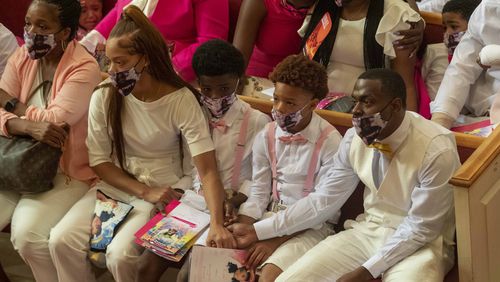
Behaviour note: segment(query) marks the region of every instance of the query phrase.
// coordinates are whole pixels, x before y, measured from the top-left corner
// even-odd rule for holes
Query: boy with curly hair
[[[285,209],[314,190],[315,185],[324,174],[323,167],[332,161],[342,137],[335,128],[316,114],[314,110],[317,104],[328,92],[327,75],[323,66],[300,55],[291,55],[278,64],[270,76],[275,86],[272,114],[274,121],[268,124],[255,138],[253,149],[253,178],[248,200],[240,206],[238,222],[251,224],[263,218],[275,215],[277,211]],[[324,224],[300,233],[258,242],[251,247],[246,262],[247,268],[252,269],[259,267],[261,274],[259,281],[273,281],[282,272],[309,249],[331,234],[330,224]]]

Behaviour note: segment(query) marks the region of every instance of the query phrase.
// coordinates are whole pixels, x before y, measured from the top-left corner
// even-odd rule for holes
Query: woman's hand
[[[31,122],[28,128],[27,133],[36,140],[54,147],[58,148],[62,148],[66,139],[68,135],[67,129],[70,127],[65,123],[58,123],[58,124],[47,122]]]
[[[167,203],[173,200],[177,200],[181,198],[181,194],[177,192],[173,189],[170,187],[151,187],[145,191],[142,197],[143,199],[144,200],[153,204],[161,203],[163,202]]]
[[[233,249],[237,247],[237,245],[236,241],[231,232],[228,231],[224,226],[216,224],[210,224],[209,235],[208,233],[207,240],[207,246],[221,248],[231,248]]]
[[[411,27],[407,30],[402,30],[395,33],[397,35],[402,35],[404,38],[397,40],[393,42],[395,48],[400,50],[405,49],[411,49],[410,58],[414,56],[418,50],[423,40],[424,31],[425,27],[423,20],[418,21],[420,22],[407,22]]]

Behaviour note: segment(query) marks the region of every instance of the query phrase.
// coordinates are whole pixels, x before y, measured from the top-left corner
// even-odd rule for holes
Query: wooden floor
[[[13,248],[9,238],[10,238],[10,234],[0,232],[0,261],[11,282],[35,282],[30,269],[19,256]],[[110,282],[114,281],[110,273],[104,270],[98,277],[97,282]],[[177,270],[172,269],[172,270],[167,271],[160,281],[175,281]],[[5,282],[0,279],[0,282]]]

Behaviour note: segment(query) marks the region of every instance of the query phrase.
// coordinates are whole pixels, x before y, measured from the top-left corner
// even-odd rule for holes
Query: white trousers
[[[91,223],[96,201],[96,190],[99,189],[112,198],[130,204],[134,207],[126,219],[120,226],[112,241],[108,246],[106,252],[106,263],[107,267],[117,282],[134,281],[137,273],[137,260],[144,249],[134,242],[134,233],[150,219],[150,213],[154,206],[150,203],[139,199],[101,182],[82,197],[55,227],[51,231],[49,243],[50,253],[56,268],[59,281],[64,282],[73,282],[96,281],[90,262],[87,258],[88,253],[91,228]]]
[[[359,267],[378,251],[383,245],[386,239],[394,233],[394,229],[382,227],[374,223],[364,222],[355,222],[352,229],[346,230],[327,238],[318,244],[293,264],[275,280],[279,282],[306,281],[335,281],[343,275]],[[445,275],[451,268],[453,264],[453,247],[444,248],[440,237],[434,242],[423,247],[419,250],[388,269],[382,276],[383,282],[419,282],[423,281],[430,282],[442,282]]]
[[[57,281],[56,270],[51,259],[48,246],[50,229],[55,226],[71,207],[76,202],[89,190],[89,186],[85,183],[72,179],[68,183],[64,174],[57,174],[54,180],[54,188],[48,191],[36,194],[24,195],[17,193],[4,191],[0,191],[0,224],[1,230],[11,221],[11,240],[14,247],[19,253],[22,258],[31,269],[33,273],[35,280],[39,282],[52,282]]]
[[[319,229],[309,229],[304,232],[299,234],[288,240],[278,247],[265,262],[263,262],[260,268],[268,264],[273,264],[278,267],[283,271],[289,268],[290,266],[307,252],[320,242],[333,233],[330,227],[326,223]]]

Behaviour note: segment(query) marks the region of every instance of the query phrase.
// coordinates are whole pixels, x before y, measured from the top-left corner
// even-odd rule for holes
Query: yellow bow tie
[[[392,158],[392,156],[393,152],[391,146],[388,144],[386,144],[375,141],[367,147],[372,148],[374,148],[378,150],[383,153],[386,157]]]

